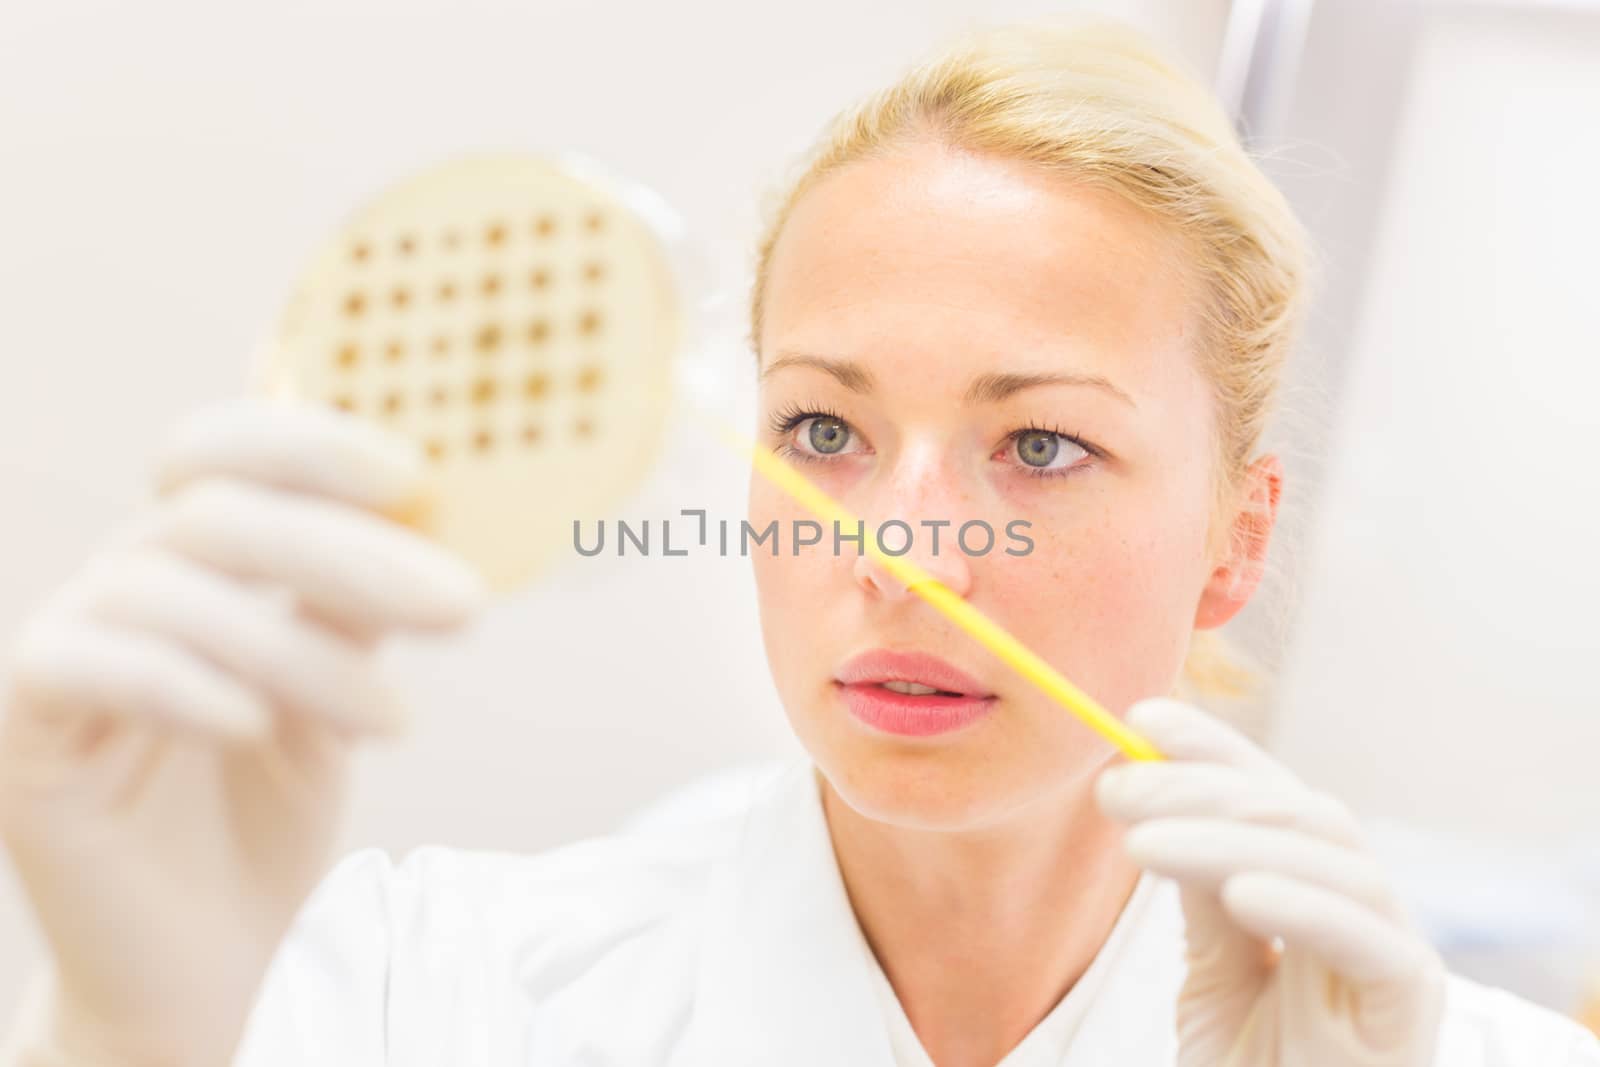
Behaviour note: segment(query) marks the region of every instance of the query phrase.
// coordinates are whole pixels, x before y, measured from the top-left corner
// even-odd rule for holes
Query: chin
[[[1022,729],[1014,718],[1031,710],[1003,704],[986,720],[963,732],[932,741],[875,734],[841,712],[832,693],[811,705],[805,722],[790,718],[799,740],[839,798],[861,816],[904,828],[937,831],[973,830],[1001,823],[1035,805],[1070,804],[1072,795],[1091,789],[1094,775],[1116,754],[1108,744],[1091,736],[1077,722],[1065,723],[1057,716],[1032,721],[1036,729]]]
[[[998,763],[977,751],[948,745],[932,746],[909,744],[898,739],[881,739],[858,735],[820,747],[807,744],[813,759],[832,788],[851,809],[865,817],[909,829],[948,831],[976,828],[994,821],[1027,801],[1030,792],[1004,762]]]

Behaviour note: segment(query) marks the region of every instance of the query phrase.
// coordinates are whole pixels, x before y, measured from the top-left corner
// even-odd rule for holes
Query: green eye
[[[817,452],[825,454],[835,453],[842,449],[848,440],[849,430],[843,421],[832,417],[819,416],[812,419],[809,430],[809,440],[811,445]]]
[[[1060,437],[1056,433],[1048,431],[1030,430],[1018,435],[1017,440],[1017,449],[1019,457],[1030,466],[1045,467],[1055,460],[1060,450]]]

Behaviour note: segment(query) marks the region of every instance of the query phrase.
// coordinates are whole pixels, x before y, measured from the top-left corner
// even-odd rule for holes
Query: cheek
[[[1167,691],[1177,673],[1194,623],[1197,546],[1204,530],[1188,520],[1175,522],[1172,511],[1135,515],[1128,508],[1108,510],[1097,518],[1033,525],[1034,550],[1026,557],[1009,558],[990,571],[988,585],[998,611],[1017,636],[1108,708],[1119,712],[1138,698]]]
[[[816,646],[816,635],[837,605],[833,591],[838,577],[832,572],[839,562],[822,546],[809,546],[795,556],[793,548],[794,522],[813,518],[788,497],[762,480],[751,483],[747,519],[753,535],[745,546],[732,529],[729,533],[729,552],[738,552],[742,546],[749,555],[756,587],[759,615],[770,666],[780,687],[803,666],[797,662]],[[759,546],[753,536],[764,533],[776,522],[775,531]],[[777,537],[777,555],[773,555],[772,536]]]

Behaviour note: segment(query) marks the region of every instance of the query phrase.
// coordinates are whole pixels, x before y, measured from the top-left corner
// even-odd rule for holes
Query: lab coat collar
[[[695,1063],[886,1067],[893,1063],[890,1044],[861,953],[860,933],[838,870],[809,758],[787,762],[751,804],[732,860],[716,872],[707,900],[707,928],[695,1002]]]
[[[706,900],[704,949],[698,972],[688,1063],[893,1067],[893,1052],[873,983],[875,962],[857,923],[840,875],[811,760],[797,757],[774,774],[749,808],[735,853],[715,873]],[[1165,879],[1139,887],[1152,894],[1082,1024],[1063,1067],[1088,1067],[1114,1061],[1162,1065],[1173,1062],[1172,1008],[1183,973],[1181,916],[1174,886]]]

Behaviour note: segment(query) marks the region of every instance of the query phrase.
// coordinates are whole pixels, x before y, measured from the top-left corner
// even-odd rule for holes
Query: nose
[[[908,586],[890,572],[872,556],[864,553],[854,562],[854,572],[857,582],[865,591],[886,601],[897,601],[915,597]],[[971,571],[964,561],[949,560],[951,546],[946,546],[941,538],[940,553],[937,558],[915,560],[921,568],[957,595],[964,598],[969,595],[971,586]],[[872,536],[870,528],[866,536]]]
[[[896,472],[884,501],[890,505],[883,520],[865,520],[864,542],[875,544],[886,554],[911,561],[957,595],[966,598],[973,588],[972,566],[957,536],[962,524],[960,493],[950,491],[955,481],[948,475],[925,463],[917,470],[909,462],[906,469]],[[852,568],[856,582],[870,595],[892,602],[916,597],[909,587],[873,556],[864,545]]]

